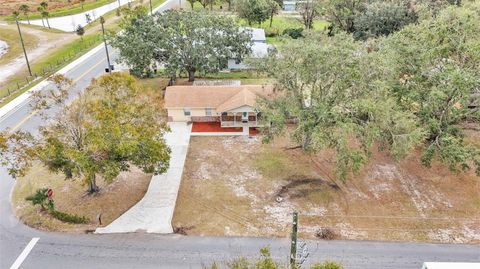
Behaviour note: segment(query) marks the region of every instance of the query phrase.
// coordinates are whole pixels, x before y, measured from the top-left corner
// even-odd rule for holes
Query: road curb
[[[40,82],[5,105],[0,108],[0,123],[4,117],[9,115],[9,113],[13,111],[24,102],[35,92],[40,90],[49,85],[46,77],[45,79]],[[54,74],[60,74],[64,75],[65,74],[83,62],[88,58],[99,51],[104,47],[103,43],[102,43],[89,51],[75,60],[64,67]]]

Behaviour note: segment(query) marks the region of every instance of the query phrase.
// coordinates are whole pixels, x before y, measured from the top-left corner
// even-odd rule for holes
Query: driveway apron
[[[171,149],[171,154],[170,165],[166,173],[153,176],[144,198],[113,222],[105,227],[97,228],[95,233],[123,233],[136,232],[159,233],[173,233],[172,220],[179,188],[189,144],[191,128],[191,124],[176,122],[168,123],[172,131],[164,136],[167,144]]]

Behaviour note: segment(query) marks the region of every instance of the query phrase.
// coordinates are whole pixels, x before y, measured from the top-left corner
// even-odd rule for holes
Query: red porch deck
[[[220,125],[220,122],[193,122],[192,128],[192,132],[241,132],[244,130],[240,127],[226,127],[222,128]]]
[[[220,126],[220,122],[193,122],[192,125],[192,132],[242,132],[244,128],[240,127],[222,127]],[[250,127],[249,130],[249,135],[256,135],[260,132],[255,128]]]

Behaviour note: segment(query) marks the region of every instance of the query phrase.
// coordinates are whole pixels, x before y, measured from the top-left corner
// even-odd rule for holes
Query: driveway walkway
[[[143,199],[106,227],[96,229],[95,233],[124,233],[142,231],[149,233],[173,233],[173,229],[171,224],[182,175],[190,138],[191,126],[184,123],[175,122],[170,124],[171,132],[165,136],[166,142],[172,150],[169,168],[165,174],[153,176],[148,189]]]
[[[91,21],[97,19],[106,13],[119,7],[119,1],[121,6],[128,4],[132,0],[120,0],[104,5],[97,8],[93,9],[80,13],[71,15],[56,17],[52,17],[48,19],[51,28],[57,29],[63,31],[70,32],[74,32],[79,24],[83,27],[88,24],[87,22],[86,13],[90,16]],[[31,24],[39,26],[47,26],[46,20],[38,19],[29,20]],[[23,23],[29,23],[26,21],[20,21]]]

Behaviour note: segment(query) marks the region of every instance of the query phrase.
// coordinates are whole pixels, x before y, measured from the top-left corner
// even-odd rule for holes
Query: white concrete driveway
[[[129,0],[119,0],[81,13],[70,15],[58,17],[52,17],[48,19],[50,27],[56,29],[67,32],[74,32],[77,28],[79,24],[83,27],[88,24],[86,15],[89,14],[91,21],[95,20],[106,13],[119,7],[119,2],[122,6],[127,4],[133,1]],[[34,19],[29,21],[31,24],[39,26],[48,26],[46,19]],[[26,21],[20,21],[23,23],[29,23]]]
[[[95,233],[125,233],[141,231],[149,233],[173,233],[173,229],[171,224],[186,157],[190,138],[191,126],[184,123],[175,122],[170,124],[171,132],[165,136],[166,142],[172,150],[169,169],[164,174],[153,176],[148,189],[143,199],[106,227],[96,229]]]

